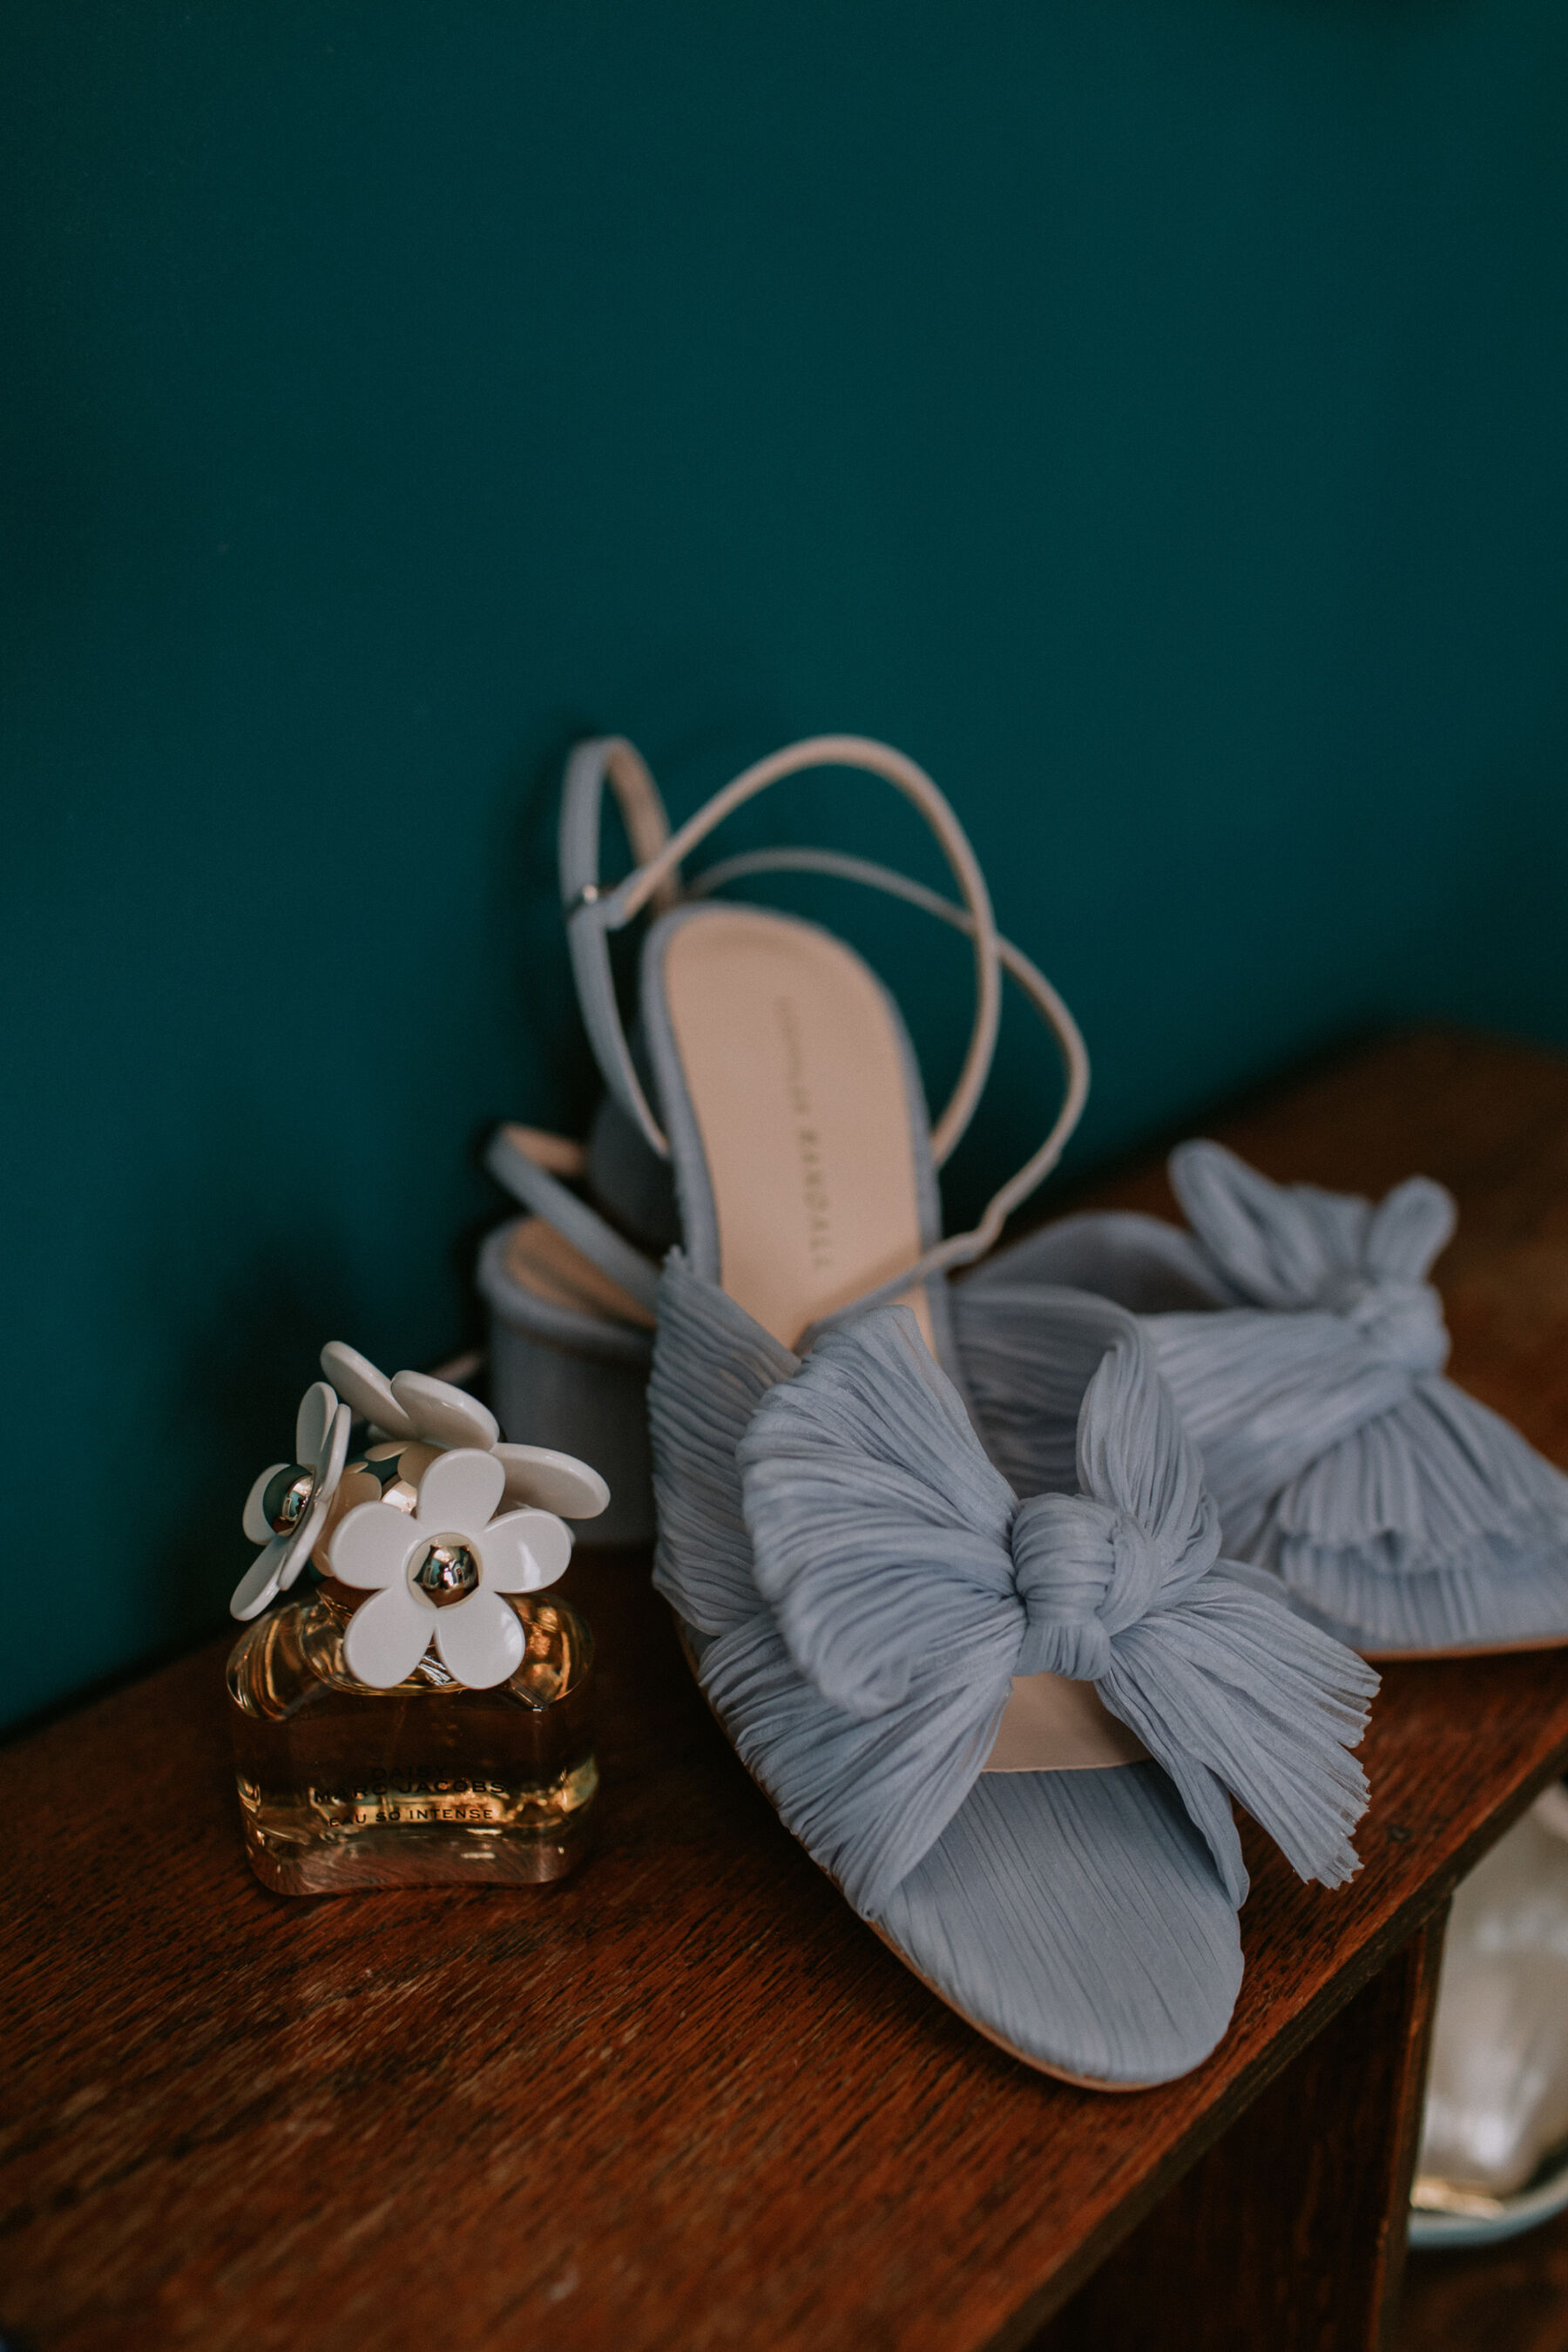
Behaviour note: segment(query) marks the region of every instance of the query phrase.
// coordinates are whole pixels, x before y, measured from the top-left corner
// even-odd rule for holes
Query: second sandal
[[[1454,1230],[1455,1202],[1439,1184],[1413,1177],[1378,1203],[1304,1185],[1278,1186],[1216,1143],[1190,1141],[1171,1155],[1170,1179],[1191,1231],[1124,1212],[1069,1216],[998,1254],[964,1286],[959,1339],[978,1400],[1011,1467],[1030,1457],[1029,1362],[1034,1348],[1030,1285],[1078,1284],[1136,1310],[1205,1462],[1230,1553],[1264,1571],[1290,1605],[1371,1656],[1489,1651],[1568,1643],[1568,1479],[1500,1417],[1444,1377],[1449,1345],[1439,1297],[1426,1275]]]

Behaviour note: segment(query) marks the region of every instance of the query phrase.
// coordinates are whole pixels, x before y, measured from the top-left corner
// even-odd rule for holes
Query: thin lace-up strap
[[[668,1154],[647,1109],[620,1020],[606,943],[601,928],[573,919],[575,912],[601,899],[601,811],[605,782],[616,795],[637,872],[643,871],[669,841],[668,820],[654,778],[640,753],[626,738],[610,737],[588,740],[574,746],[565,768],[558,836],[558,863],[568,942],[579,1004],[591,1044],[610,1092],[632,1116],[662,1158]],[[649,897],[659,912],[678,902],[680,880],[678,861],[666,868]]]
[[[954,1092],[932,1131],[931,1149],[938,1167],[951,1155],[973,1114],[994,1055],[1000,1010],[1000,956],[989,894],[963,830],[940,790],[919,765],[888,745],[855,736],[823,736],[804,740],[755,763],[730,782],[613,890],[603,891],[597,880],[597,811],[604,782],[641,800],[642,785],[625,782],[637,770],[657,803],[657,793],[644,763],[623,739],[603,739],[576,747],[568,764],[562,828],[563,881],[568,936],[584,1017],[608,1088],[662,1159],[670,1150],[638,1080],[616,1001],[606,940],[674,884],[682,859],[736,809],[787,776],[821,766],[847,766],[879,776],[910,799],[933,832],[958,885],[976,956],[976,1012],[968,1048]]]
[[[486,1154],[486,1166],[502,1185],[570,1240],[595,1265],[650,1308],[660,1272],[656,1262],[640,1253],[587,1203],[557,1181],[548,1162],[570,1152],[581,1165],[582,1147],[513,1124],[499,1131]],[[1089,1060],[1079,1027],[1063,999],[1038,968],[1007,939],[997,935],[1000,964],[1036,1009],[1058,1047],[1067,1085],[1057,1118],[1041,1145],[986,1212],[996,1227],[1053,1170],[1081,1117],[1089,1087]],[[881,890],[967,933],[972,922],[966,909],[899,871],[842,853],[807,848],[779,848],[745,853],[706,868],[687,885],[688,899],[704,898],[731,882],[766,872],[816,872]],[[908,1273],[896,1277],[893,1295],[909,1284]]]
[[[531,1131],[515,1125],[499,1129],[483,1155],[488,1171],[503,1187],[552,1226],[593,1264],[650,1313],[654,1311],[659,1276],[659,1266],[629,1243],[601,1215],[545,1168],[530,1147]]]
[[[1012,1211],[1034,1192],[1057,1163],[1080,1120],[1089,1093],[1090,1072],[1086,1045],[1068,1005],[1048,980],[1022,950],[998,933],[996,943],[1000,963],[1034,1007],[1052,1036],[1062,1063],[1066,1090],[1057,1118],[1037,1151],[994,1196],[974,1233],[938,1245],[940,1252],[954,1252],[960,1243],[978,1242],[974,1255],[990,1247]],[[759,873],[805,871],[854,882],[897,897],[967,934],[973,929],[968,910],[910,877],[868,860],[832,851],[782,847],[742,854],[706,868],[687,885],[688,898],[703,898],[730,883]],[[898,1295],[910,1278],[906,1273],[871,1296],[873,1301]],[[868,1301],[857,1301],[849,1311],[858,1312]],[[948,1255],[943,1264],[969,1262]]]
[[[637,867],[640,868],[658,856],[670,837],[668,815],[652,773],[638,751],[627,739],[616,737],[584,741],[574,747],[565,770],[558,838],[559,870],[563,898],[568,908],[586,890],[599,888],[601,862],[600,817],[604,784],[607,782],[615,794]],[[678,864],[664,876],[652,896],[659,912],[675,904],[681,889]]]

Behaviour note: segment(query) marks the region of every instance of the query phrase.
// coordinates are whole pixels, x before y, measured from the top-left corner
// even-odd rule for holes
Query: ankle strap
[[[931,1132],[932,1158],[942,1166],[965,1130],[984,1088],[994,1050],[1000,1007],[999,950],[989,894],[963,830],[942,793],[921,767],[888,745],[855,736],[823,736],[801,741],[753,764],[723,789],[611,891],[598,883],[598,812],[604,783],[608,780],[621,803],[637,855],[654,831],[647,814],[650,802],[662,824],[662,808],[647,768],[625,739],[602,739],[575,747],[567,766],[561,831],[563,886],[568,938],[584,1018],[607,1087],[660,1158],[669,1158],[668,1143],[652,1113],[633,1064],[615,994],[606,939],[650,904],[667,904],[683,858],[735,810],[785,777],[819,766],[847,766],[878,775],[905,794],[930,825],[957,882],[967,919],[959,925],[974,940],[977,1008],[969,1045],[955,1090]]]
[[[604,929],[574,919],[575,914],[599,901],[601,864],[600,818],[605,783],[615,793],[637,871],[642,871],[669,841],[668,819],[651,772],[635,746],[624,737],[585,740],[573,748],[564,773],[558,839],[559,873],[576,995],[589,1039],[609,1091],[631,1116],[660,1158],[668,1158],[668,1148],[646,1102],[621,1023]],[[661,876],[652,899],[661,912],[679,898],[679,869],[673,866]]]
[[[636,747],[626,738],[605,738],[581,742],[572,750],[565,771],[558,837],[559,872],[563,900],[568,908],[587,892],[598,890],[601,866],[600,816],[604,784],[608,782],[616,797],[636,865],[640,869],[658,856],[670,838],[668,816],[652,773]],[[674,869],[660,881],[653,898],[661,912],[675,904],[679,895],[679,872]]]
[[[654,1313],[660,1267],[633,1245],[543,1164],[539,1146],[558,1147],[563,1140],[514,1124],[499,1128],[486,1150],[483,1162],[490,1174],[529,1209],[551,1225],[647,1312]]]

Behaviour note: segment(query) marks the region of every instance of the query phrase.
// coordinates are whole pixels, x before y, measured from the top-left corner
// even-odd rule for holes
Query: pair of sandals
[[[1420,1179],[1369,1202],[1269,1182],[1213,1143],[1184,1145],[1171,1170],[1190,1231],[1121,1213],[1070,1217],[992,1255],[1005,1218],[1053,1167],[1083,1108],[1089,1065],[1069,1013],[1041,972],[996,931],[985,884],[953,811],[914,761],[862,738],[801,742],[748,769],[672,835],[647,767],[624,740],[580,744],[566,769],[560,843],[566,924],[583,1013],[607,1088],[585,1161],[586,1198],[530,1130],[502,1129],[489,1160],[621,1328],[637,1379],[652,1334],[647,1403],[658,1516],[656,1577],[716,1717],[786,1824],[902,1961],[975,2028],[1029,2065],[1088,2087],[1131,2090],[1185,2074],[1224,2036],[1243,1973],[1237,1916],[1247,1889],[1231,1800],[1253,1816],[1304,1879],[1347,1881],[1367,1787],[1354,1757],[1378,1678],[1366,1659],[1568,1642],[1568,1481],[1441,1375],[1447,1342],[1427,1270],[1453,1226],[1449,1196]],[[713,895],[751,875],[826,874],[894,893],[965,933],[974,952],[976,1017],[956,1088],[933,1128],[900,1014],[859,956],[813,922]],[[682,883],[683,863],[724,818],[784,778],[820,766],[858,769],[896,787],[927,821],[955,879],[957,902],[868,861],[815,850],[758,850]],[[969,1234],[942,1239],[936,1173],[968,1126],[991,1066],[1005,974],[1056,1036],[1067,1087],[1050,1132]],[[628,1039],[612,981],[609,938],[647,910],[637,1021]],[[599,876],[605,787],[616,797],[637,867],[612,888]]]

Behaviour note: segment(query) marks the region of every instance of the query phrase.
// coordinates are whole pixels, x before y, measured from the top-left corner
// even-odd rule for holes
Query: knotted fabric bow
[[[661,1490],[659,1583],[704,1642],[699,1668],[710,1697],[784,1817],[862,1912],[873,1914],[942,1832],[982,1771],[1015,1675],[1050,1672],[1089,1682],[1172,1777],[1236,1901],[1247,1887],[1227,1790],[1262,1823],[1301,1874],[1338,1884],[1356,1867],[1348,1834],[1365,1805],[1365,1780],[1348,1750],[1360,1738],[1375,1677],[1341,1645],[1218,1573],[1218,1523],[1192,1447],[1133,1320],[1100,1302],[1075,1302],[1102,1356],[1079,1414],[1079,1491],[1018,1498],[983,1452],[956,1391],[931,1357],[908,1310],[883,1307],[824,1338],[803,1366],[675,1256],[665,1277],[652,1409],[659,1451],[683,1458],[686,1497]],[[698,1363],[719,1423],[690,1402]]]
[[[1215,1143],[1190,1142],[1171,1156],[1171,1179],[1216,1292],[1234,1303],[1216,1311],[1153,1314],[1143,1320],[1218,1503],[1227,1549],[1277,1571],[1310,1605],[1376,1643],[1438,1646],[1549,1628],[1568,1620],[1568,1483],[1504,1422],[1441,1377],[1449,1347],[1437,1293],[1424,1277],[1454,1230],[1454,1202],[1441,1186],[1418,1177],[1400,1185],[1378,1204],[1304,1186],[1277,1187]]]
[[[1171,1180],[1208,1267],[1234,1304],[1226,1312],[1160,1314],[1146,1320],[1162,1371],[1173,1387],[1220,1504],[1227,1541],[1247,1549],[1266,1502],[1310,1463],[1410,1395],[1418,1381],[1441,1372],[1449,1349],[1439,1297],[1424,1277],[1454,1230],[1454,1203],[1442,1186],[1412,1178],[1378,1204],[1304,1186],[1277,1187],[1218,1144],[1194,1141],[1171,1154]]]

